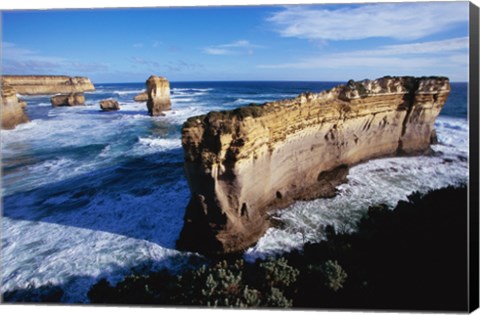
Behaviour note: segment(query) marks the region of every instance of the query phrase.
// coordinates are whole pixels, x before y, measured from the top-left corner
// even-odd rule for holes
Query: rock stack
[[[100,106],[101,110],[106,111],[115,111],[120,109],[120,107],[118,101],[109,99],[105,100],[100,101]]]
[[[184,124],[182,130],[182,141],[185,157],[185,170],[191,193],[191,198],[186,210],[183,229],[177,244],[177,248],[213,254],[240,251],[255,243],[269,226],[267,211],[287,206],[297,200],[304,200],[334,195],[337,184],[346,180],[349,166],[374,158],[410,154],[422,154],[429,151],[435,120],[445,103],[450,91],[449,79],[442,77],[385,77],[376,80],[354,81],[317,94],[311,93],[302,94],[295,98],[267,103],[257,106],[248,106],[229,111],[211,112],[206,115],[189,118]]]
[[[84,105],[85,103],[85,98],[83,94],[81,93],[73,93],[69,94],[62,94],[51,97],[51,103],[53,107],[62,106],[69,106]]]
[[[158,77],[154,75],[151,75],[146,82],[147,88],[146,92],[148,96],[147,105],[148,111],[151,116],[158,116],[162,115],[162,112],[171,109],[170,90],[169,81],[163,77]]]

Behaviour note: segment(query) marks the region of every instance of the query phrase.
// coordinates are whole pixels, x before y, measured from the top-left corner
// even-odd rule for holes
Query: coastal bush
[[[436,310],[465,311],[467,304],[467,250],[465,242],[467,227],[467,188],[463,186],[456,188],[450,187],[431,192],[425,195],[413,194],[405,201],[400,201],[393,211],[381,204],[370,207],[358,223],[354,233],[336,232],[333,227],[325,227],[326,240],[318,243],[307,243],[300,249],[276,258],[250,263],[242,259],[230,260],[221,260],[194,270],[188,270],[176,277],[167,272],[153,273],[143,276],[129,276],[113,287],[104,280],[98,282],[88,293],[92,303],[164,304],[173,305],[197,305],[219,307],[270,307],[395,309],[404,310]]]
[[[337,261],[328,260],[323,264],[322,268],[322,272],[324,276],[325,280],[324,281],[324,285],[336,292],[337,291],[342,288],[347,278],[347,275],[343,269],[338,263]]]
[[[102,304],[108,303],[115,304],[152,304],[221,307],[291,307],[293,303],[283,291],[293,284],[299,272],[288,265],[284,257],[277,260],[270,260],[264,263],[247,265],[244,260],[240,259],[233,261],[222,260],[210,266],[205,265],[197,269],[187,271],[178,276],[171,275],[166,270],[146,275],[132,275],[127,277],[113,287],[105,278],[98,281],[89,291],[88,296],[91,302]]]
[[[277,259],[271,259],[259,264],[263,271],[263,274],[261,278],[265,283],[266,286],[272,287],[283,288],[287,288],[296,281],[299,271],[288,264],[288,261],[283,257]]]

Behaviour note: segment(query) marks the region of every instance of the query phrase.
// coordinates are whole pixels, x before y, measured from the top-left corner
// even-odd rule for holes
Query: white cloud
[[[462,37],[444,40],[397,45],[390,45],[382,46],[374,50],[360,50],[341,53],[320,55],[303,58],[296,61],[277,64],[270,64],[258,65],[257,68],[270,69],[295,69],[299,70],[310,69],[321,69],[329,71],[336,70],[346,70],[352,73],[365,73],[374,69],[381,75],[390,74],[402,75],[406,74],[413,75],[430,75],[439,74],[448,76],[452,76],[455,80],[466,80],[468,64],[468,37]]]
[[[234,42],[225,44],[211,46],[204,48],[204,52],[211,55],[236,55],[247,54],[251,55],[254,51],[254,49],[259,48],[263,48],[263,46],[253,44],[246,40],[239,40]]]
[[[406,40],[418,39],[444,31],[457,24],[468,22],[468,2],[433,2],[429,3],[403,3],[375,4],[333,9],[324,9],[300,7],[289,7],[272,15],[268,19],[282,36],[314,40],[356,40],[376,37],[380,37]]]
[[[367,50],[351,52],[347,54],[375,56],[382,55],[394,55],[417,54],[427,54],[449,53],[455,51],[468,49],[469,45],[469,37],[461,37],[459,38],[455,38],[443,40],[396,45],[390,45],[382,46],[375,50]]]
[[[219,48],[212,47],[208,47],[204,49],[205,53],[213,55],[227,55],[232,53],[230,50]]]
[[[142,43],[135,43],[131,46],[134,48],[143,48],[144,44]]]
[[[72,72],[75,75],[88,72],[93,73],[107,71],[109,67],[105,64],[96,62],[81,62],[61,57],[53,56],[46,56],[36,51],[17,46],[13,43],[3,41],[2,46],[3,47],[2,54],[3,72],[10,74],[34,74],[38,73],[57,74],[68,74]]]
[[[264,68],[330,68],[352,66],[384,66],[409,67],[413,64],[427,66],[438,63],[434,60],[449,58],[454,62],[464,60],[468,60],[468,53],[469,41],[468,37],[461,37],[452,39],[397,45],[389,45],[381,46],[374,50],[361,50],[332,54],[328,54],[316,57],[306,58],[296,62],[279,64],[265,65],[260,65],[257,67]],[[427,54],[429,56],[421,56]]]

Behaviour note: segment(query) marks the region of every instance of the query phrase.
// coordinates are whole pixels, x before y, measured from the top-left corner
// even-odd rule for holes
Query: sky
[[[90,77],[94,83],[143,82],[152,74],[164,76],[173,81],[271,80],[320,81],[338,81],[372,79],[387,75],[446,75],[453,81],[468,81],[468,2],[408,2],[406,3],[309,5],[201,7],[187,8],[76,9],[62,10],[2,10],[2,65],[4,74],[57,74]]]

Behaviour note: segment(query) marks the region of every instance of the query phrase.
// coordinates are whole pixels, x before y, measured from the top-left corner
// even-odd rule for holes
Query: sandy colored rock
[[[51,98],[51,103],[53,107],[62,106],[71,106],[84,105],[85,103],[85,98],[83,94],[81,93],[71,93],[73,94],[60,95],[56,95],[52,97]]]
[[[147,92],[143,92],[138,94],[134,97],[134,101],[139,102],[144,102],[148,101],[148,96]]]
[[[104,111],[110,111],[119,110],[120,108],[118,101],[114,100],[103,100],[101,101],[100,102],[100,108]]]
[[[95,89],[90,79],[83,77],[53,76],[43,75],[7,75],[2,77],[5,83],[13,87],[19,94],[28,95],[51,95],[60,93],[63,94],[79,93],[89,91],[94,91]]]
[[[15,128],[19,124],[24,123],[29,121],[27,114],[25,113],[26,107],[26,102],[20,101],[17,97],[17,93],[14,88],[9,85],[2,82],[0,102],[1,128],[4,129],[11,129]]]
[[[148,111],[151,116],[158,116],[162,115],[162,112],[171,109],[170,90],[169,83],[167,79],[163,77],[158,77],[153,75],[148,78],[146,82],[147,88],[146,94],[148,95],[147,106]]]
[[[434,123],[450,92],[449,79],[442,77],[417,78],[411,77],[385,77],[374,81],[349,82],[324,92],[302,94],[295,98],[252,106],[241,107],[232,111],[211,112],[206,115],[189,118],[184,124],[182,130],[182,145],[184,150],[186,175],[191,192],[191,198],[186,210],[183,229],[177,242],[177,248],[211,254],[241,251],[255,243],[270,226],[266,211],[287,206],[298,200],[305,200],[333,196],[337,185],[345,181],[349,166],[374,158],[408,154],[421,154],[429,151],[434,129]]]

